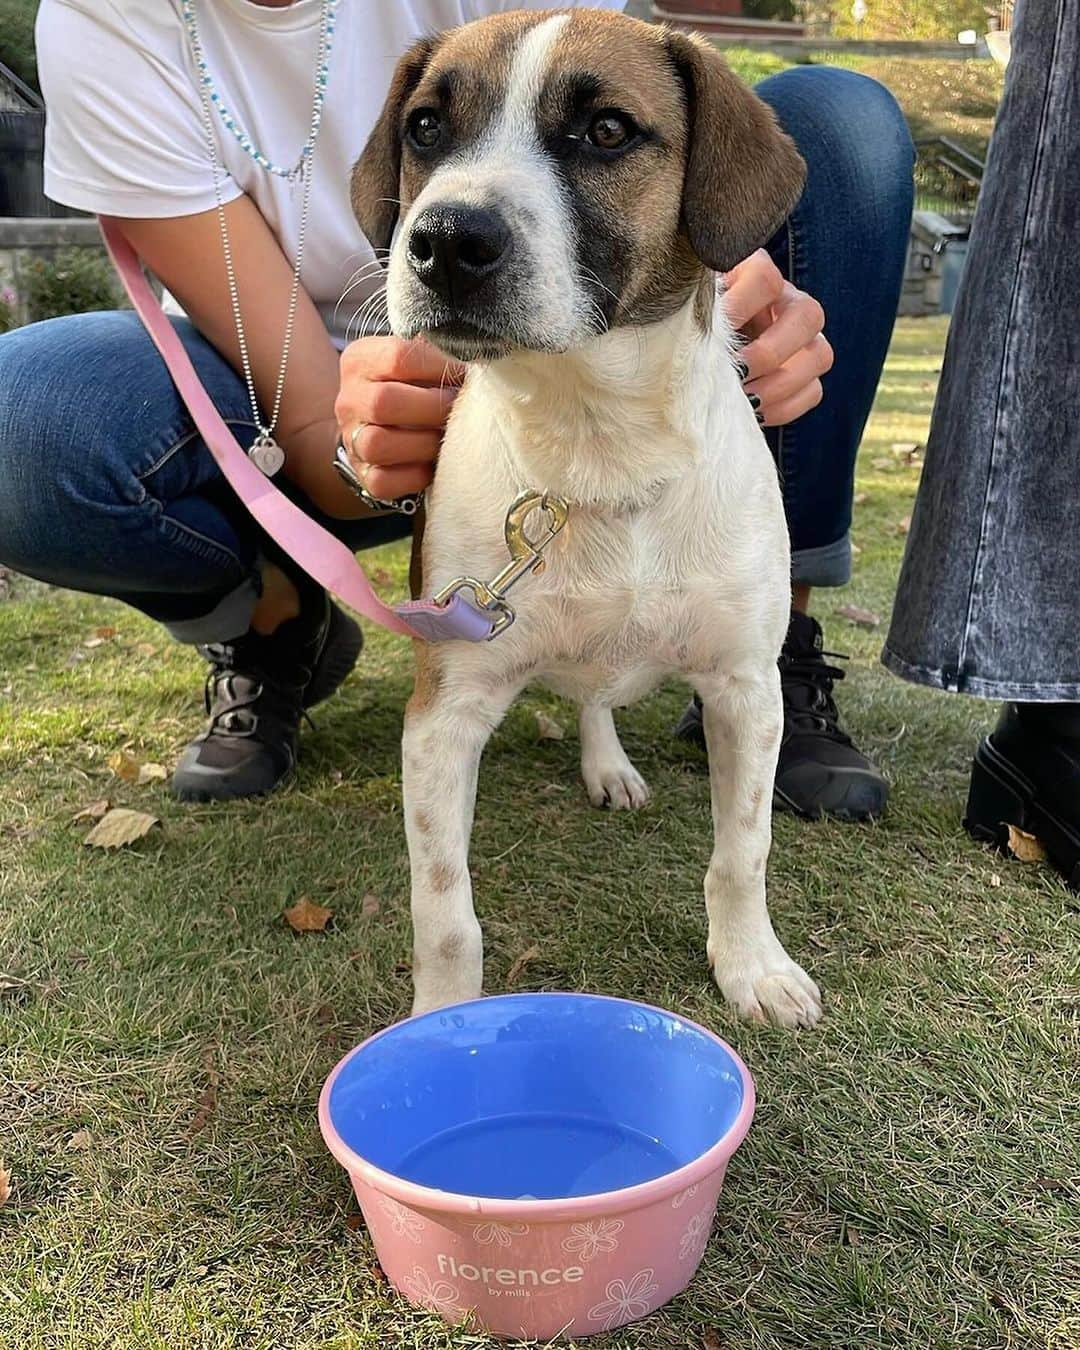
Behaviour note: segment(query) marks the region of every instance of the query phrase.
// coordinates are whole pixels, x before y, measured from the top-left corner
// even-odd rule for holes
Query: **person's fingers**
[[[357,423],[375,424],[384,427],[398,427],[418,429],[438,429],[444,426],[449,410],[458,391],[456,387],[430,387],[388,380],[362,380],[343,387],[335,405],[335,414],[347,442]]]
[[[350,431],[344,442],[349,457],[355,468],[364,463],[371,465],[390,466],[433,462],[437,457],[441,443],[441,430],[415,431],[360,422],[355,435]]]
[[[421,339],[406,340],[388,336],[375,336],[358,340],[346,347],[341,356],[342,385],[362,380],[393,381],[401,383],[439,386],[461,383],[466,370],[465,366],[446,357],[433,346]]]
[[[781,426],[789,424],[819,404],[824,396],[820,379],[815,379],[796,395],[759,413],[764,426]]]
[[[368,492],[379,499],[391,501],[406,495],[419,492],[427,488],[434,478],[434,466],[427,463],[385,467],[362,464],[358,469],[358,476]]]
[[[758,400],[756,407],[764,413],[798,394],[801,390],[826,373],[833,365],[833,350],[823,334],[818,334],[809,345],[794,354],[775,372],[744,383],[744,391]]]
[[[741,330],[754,316],[780,300],[784,285],[783,276],[764,249],[760,249],[725,275],[724,307],[734,328]]]
[[[824,329],[824,311],[817,300],[785,282],[780,299],[772,307],[772,321],[765,324],[755,322],[753,339],[738,351],[738,358],[748,367],[750,380],[776,370],[800,349],[809,345]]]

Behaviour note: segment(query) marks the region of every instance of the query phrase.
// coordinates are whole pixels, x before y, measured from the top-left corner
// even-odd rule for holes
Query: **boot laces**
[[[229,644],[210,644],[203,649],[211,664],[204,684],[204,706],[210,720],[206,735],[249,737],[257,732],[260,717],[254,707],[263,694],[264,683],[252,673],[238,671],[235,667],[236,657],[234,648]]]
[[[845,654],[814,650],[791,655],[786,651],[782,652],[779,663],[781,674],[786,724],[791,731],[815,733],[846,745],[852,744],[851,739],[839,728],[839,713],[832,695],[835,682],[845,679],[845,670],[829,664],[823,658],[844,661],[850,659]]]

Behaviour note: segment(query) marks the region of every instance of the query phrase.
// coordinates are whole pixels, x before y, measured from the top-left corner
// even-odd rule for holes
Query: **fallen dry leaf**
[[[1002,884],[1002,879],[1000,875],[996,873],[992,873],[989,879],[989,883],[992,888],[999,888]]]
[[[73,823],[84,819],[99,820],[108,812],[110,803],[108,799],[100,799],[90,803],[72,817]]]
[[[157,654],[157,648],[153,643],[145,642],[139,642],[136,649],[141,655],[149,657]]]
[[[861,549],[854,539],[850,539],[849,544],[850,550],[852,557],[857,557],[861,555]]]
[[[723,1343],[718,1332],[713,1329],[709,1329],[704,1332],[702,1342],[702,1350],[723,1350]]]
[[[858,1230],[850,1224],[845,1223],[843,1233],[843,1240],[844,1244],[850,1247],[856,1247],[861,1240],[861,1236]]]
[[[1020,829],[1009,822],[1008,827],[1008,849],[1020,862],[1031,863],[1044,861],[1047,855],[1044,845],[1036,836]]]
[[[11,1171],[4,1166],[3,1160],[0,1160],[0,1207],[4,1206],[10,1197],[12,1189],[11,1184]]]
[[[109,757],[108,765],[114,775],[126,782],[134,783],[138,781],[142,761],[128,751],[119,751]]]
[[[902,535],[906,535],[909,533],[911,524],[911,516],[907,516],[898,521],[896,528],[898,533]]]
[[[136,780],[137,785],[144,785],[149,782],[164,781],[168,778],[168,771],[165,766],[155,763],[144,763],[139,767]]]
[[[346,1216],[345,1224],[349,1231],[357,1231],[364,1227],[364,1220],[361,1213],[353,1213]]]
[[[71,1152],[81,1152],[86,1151],[92,1147],[94,1142],[91,1132],[87,1129],[83,1128],[72,1134],[66,1145],[67,1150]]]
[[[881,621],[880,616],[870,610],[853,605],[845,605],[838,608],[836,612],[838,616],[857,626],[868,629],[873,629],[879,626]]]
[[[507,976],[507,986],[513,985],[517,982],[528,963],[540,956],[541,950],[538,945],[533,945],[518,957],[511,966]]]
[[[381,905],[379,898],[370,892],[364,896],[361,903],[361,914],[364,916],[371,916],[379,912]]]
[[[871,460],[871,467],[877,470],[884,470],[891,469],[894,465],[894,461],[885,457],[876,457]]]
[[[853,495],[853,504],[856,506],[864,505],[869,499],[869,494],[865,491],[859,491]]]
[[[84,648],[93,649],[104,645],[106,639],[95,636],[84,641]]]
[[[83,840],[85,845],[107,849],[119,848],[135,842],[146,835],[155,826],[160,824],[158,818],[150,814],[125,808],[114,808],[106,813]]]
[[[302,896],[296,904],[284,911],[284,919],[294,931],[299,933],[324,931],[333,913],[330,909],[315,904],[306,896]]]
[[[919,443],[894,443],[891,450],[904,464],[909,466],[915,464],[924,449]]]
[[[186,1132],[186,1137],[190,1139],[202,1131],[210,1121],[216,1109],[217,1101],[217,1089],[215,1083],[210,1083],[197,1100],[196,1111]]]
[[[100,626],[95,631],[95,636],[104,641],[117,637],[117,629],[113,626]]]
[[[540,739],[563,740],[565,736],[564,730],[560,725],[541,710],[536,710],[535,715],[538,737]]]
[[[393,583],[393,577],[386,569],[381,567],[374,569],[371,575],[373,583],[380,588],[390,587]]]

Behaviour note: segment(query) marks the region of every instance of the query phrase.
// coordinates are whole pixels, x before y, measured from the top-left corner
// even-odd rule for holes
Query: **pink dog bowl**
[[[755,1092],[749,1072],[732,1049],[707,1029],[659,1009],[614,998],[554,993],[509,995],[470,1002],[402,1022],[370,1038],[339,1062],[319,1097],[319,1125],[328,1148],[349,1173],[383,1269],[393,1286],[412,1302],[504,1337],[584,1336],[620,1327],[653,1311],[685,1289],[703,1257],[727,1163],[748,1131]]]

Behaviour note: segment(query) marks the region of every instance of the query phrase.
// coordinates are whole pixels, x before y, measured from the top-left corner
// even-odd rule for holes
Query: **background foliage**
[[[33,28],[39,0],[0,0],[0,61],[34,89],[38,89],[37,74],[33,38]]]

